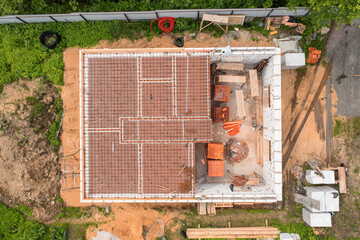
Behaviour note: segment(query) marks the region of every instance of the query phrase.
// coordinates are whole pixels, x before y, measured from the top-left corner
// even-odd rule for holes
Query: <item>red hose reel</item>
[[[175,25],[175,22],[176,18],[170,17],[161,17],[163,18],[158,18],[153,20],[150,25],[150,31],[153,23],[153,22],[159,20],[158,23],[159,27],[162,31],[166,33],[170,33],[173,29]],[[167,27],[165,27],[165,23],[166,25],[168,22],[169,26]]]

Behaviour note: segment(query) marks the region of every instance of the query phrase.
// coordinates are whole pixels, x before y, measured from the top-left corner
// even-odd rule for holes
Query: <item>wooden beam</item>
[[[347,193],[346,178],[346,174],[345,167],[339,167],[337,168],[338,170],[339,186],[339,192],[342,193]]]
[[[201,202],[199,203],[197,203],[197,210],[199,215],[206,215],[206,205],[208,204]]]
[[[216,69],[221,70],[238,71],[243,71],[244,69],[244,64],[242,63],[223,62],[220,62],[216,63]]]
[[[207,208],[206,206],[208,215],[216,215],[216,211],[215,204],[213,203],[207,203]]]
[[[278,228],[270,227],[237,227],[233,228],[187,228],[187,237],[190,239],[213,238],[278,238],[280,232]]]
[[[221,24],[228,24],[229,20],[229,17],[228,16],[220,15],[207,14],[203,14],[202,20],[204,21],[208,21]]]
[[[256,101],[256,122],[258,126],[263,126],[263,91],[262,83],[261,79],[259,79],[259,83],[260,87],[258,89],[258,94],[259,96],[257,100]],[[262,132],[258,129],[256,130],[257,144],[257,163],[263,166],[263,157],[264,153],[263,152],[263,137]]]
[[[237,90],[236,92],[235,90],[236,96],[236,112],[239,118],[242,119],[246,116],[245,110],[244,101],[243,91],[241,90]]]
[[[246,76],[229,75],[219,75],[219,82],[230,82],[241,83],[245,83],[246,81]]]
[[[257,71],[256,69],[253,69],[249,70],[249,79],[250,83],[251,95],[253,97],[259,96],[259,92],[258,88],[259,88]]]
[[[318,210],[320,210],[320,201],[316,200],[300,194],[296,193],[294,195],[294,201],[298,203],[303,204],[305,207],[310,208],[314,208]]]

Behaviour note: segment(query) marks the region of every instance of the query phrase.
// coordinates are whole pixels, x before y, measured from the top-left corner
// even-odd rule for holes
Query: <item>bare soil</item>
[[[38,79],[31,81],[20,80],[4,87],[3,93],[0,96],[0,196],[1,200],[6,204],[13,206],[20,204],[30,207],[33,211],[33,216],[44,222],[54,217],[60,209],[60,204],[56,201],[59,191],[60,166],[58,153],[54,149],[49,143],[46,136],[46,132],[56,117],[56,100],[59,96],[57,89],[49,84]]]
[[[325,70],[323,66],[320,65],[316,73],[315,66],[308,66],[306,74],[301,78],[297,80],[297,74],[295,70],[282,70],[282,127],[283,129],[282,134],[283,142],[285,141],[289,133],[295,133],[304,117],[309,106],[318,87]],[[292,164],[299,165],[311,159],[316,159],[322,163],[325,163],[326,157],[326,141],[321,136],[321,132],[317,132],[319,121],[315,121],[315,112],[313,109],[301,133],[293,150],[287,166],[291,168]],[[316,114],[322,115],[323,125],[324,129],[326,126],[326,88],[324,88],[320,95],[319,100],[320,104],[319,109],[321,111]],[[335,105],[337,98],[336,91],[331,92],[332,104]],[[299,117],[297,123],[291,130],[291,127],[297,116]],[[300,81],[298,89],[295,93],[295,86],[298,80]],[[335,107],[331,111],[336,112]]]

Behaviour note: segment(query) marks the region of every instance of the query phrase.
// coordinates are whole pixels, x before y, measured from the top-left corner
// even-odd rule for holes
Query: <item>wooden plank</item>
[[[342,193],[347,193],[346,178],[346,174],[345,167],[339,167],[336,169],[338,169],[339,185],[339,192]]]
[[[236,106],[236,110],[237,116],[241,119],[245,117],[246,115],[245,111],[244,100],[243,91],[241,90],[237,90],[236,92],[235,90],[236,98],[236,102],[237,102]]]
[[[213,238],[278,238],[280,232],[277,228],[271,227],[244,227],[240,228],[187,228],[187,237],[190,239]]]
[[[216,63],[216,69],[224,70],[237,71],[243,71],[244,69],[244,64],[242,63],[225,62],[224,62],[220,62]]]
[[[303,204],[305,207],[310,208],[314,208],[318,210],[320,210],[320,201],[316,200],[306,196],[296,193],[294,195],[294,201],[298,203]]]
[[[203,21],[208,21],[221,24],[228,24],[229,20],[229,17],[225,15],[216,15],[208,14],[204,14],[202,18]]]
[[[216,215],[216,211],[215,204],[213,203],[207,203],[207,214],[210,215]]]
[[[259,96],[259,91],[257,70],[256,69],[252,69],[250,70],[249,71],[249,79],[250,83],[251,95],[252,97],[256,97]]]
[[[259,79],[259,83],[260,87],[258,88],[259,96],[256,101],[256,117],[257,125],[259,126],[263,126],[263,98],[262,83],[261,79]],[[257,163],[263,166],[263,155],[264,157],[263,150],[263,136],[259,129],[256,130],[257,144]]]
[[[215,204],[215,208],[232,208],[233,207],[233,203],[213,203]]]
[[[206,215],[206,205],[208,204],[204,203],[200,202],[201,203],[197,203],[197,210],[199,215]]]
[[[246,76],[229,75],[220,75],[218,76],[219,78],[219,82],[230,82],[241,83],[245,83],[246,81]]]
[[[259,185],[260,179],[257,177],[252,177],[248,179],[250,180],[244,184],[246,185],[244,186],[255,186]]]
[[[229,19],[228,21],[229,25],[242,25],[244,24],[245,16],[246,15],[228,15]]]

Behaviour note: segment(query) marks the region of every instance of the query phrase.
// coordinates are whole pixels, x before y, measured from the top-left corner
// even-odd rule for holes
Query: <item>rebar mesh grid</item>
[[[84,77],[84,108],[85,164],[85,198],[172,198],[193,197],[195,187],[193,170],[194,162],[194,151],[193,142],[211,140],[210,97],[209,67],[210,63],[208,53],[170,52],[117,54],[109,53],[84,53],[84,64],[82,69]]]
[[[189,172],[188,168],[190,167],[189,161],[191,161],[189,157],[192,150],[189,144],[185,143],[181,144],[168,144],[164,145],[156,144],[144,144],[142,149],[143,153],[143,161],[142,165],[143,167],[143,191],[145,194],[152,193],[187,193],[193,189],[189,183],[192,183],[192,176]]]
[[[125,193],[138,193],[138,148],[137,144],[126,144],[128,145],[119,144],[119,134],[115,132],[89,132],[89,165],[88,167],[90,176],[88,186],[89,194],[101,194],[116,193],[120,194]]]
[[[88,58],[88,80],[89,86],[85,86],[88,94],[88,123],[90,128],[113,128],[119,126],[118,117],[132,117],[137,115],[138,98],[137,69],[137,58]]]
[[[142,92],[141,90],[142,96],[142,105],[141,109],[142,113],[142,117],[173,117],[173,103],[172,98],[173,100],[172,89],[172,83],[166,82],[143,82],[141,84]]]

